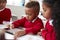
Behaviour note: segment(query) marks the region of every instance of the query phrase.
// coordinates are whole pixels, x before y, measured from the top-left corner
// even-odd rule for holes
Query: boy
[[[0,24],[3,24],[3,21],[8,21],[6,22],[10,21],[11,16],[11,12],[10,9],[6,8],[5,8],[7,1],[8,0],[0,0]]]
[[[26,29],[25,30],[16,32],[15,35],[15,37],[21,36],[25,34],[37,34],[37,32],[41,31],[39,30],[43,28],[43,24],[41,19],[38,18],[39,10],[40,10],[40,6],[38,2],[36,1],[32,1],[28,3],[25,5],[25,7],[26,17],[23,18],[12,23],[13,24],[9,27],[14,28],[16,28],[20,26],[22,26]]]

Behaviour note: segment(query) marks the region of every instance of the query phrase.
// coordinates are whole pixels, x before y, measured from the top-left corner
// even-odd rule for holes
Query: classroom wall
[[[20,19],[22,15],[25,15],[24,7],[18,6],[11,5],[7,5],[6,7],[11,9],[12,16],[13,15],[18,17],[18,19]]]
[[[25,15],[24,7],[19,6],[7,5],[6,7],[11,9],[11,11],[12,15],[17,17],[19,19],[23,16]],[[45,26],[46,20],[41,14],[40,12],[38,16],[40,18],[41,18]],[[13,20],[14,20],[14,19],[13,18]]]

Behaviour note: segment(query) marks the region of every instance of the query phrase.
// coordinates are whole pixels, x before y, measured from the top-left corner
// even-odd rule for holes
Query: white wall
[[[23,15],[24,17],[25,14],[24,7],[18,6],[7,5],[7,8],[10,8],[12,13],[12,15],[19,17],[18,18],[19,20],[22,16]],[[41,18],[44,24],[44,26],[46,22],[44,17],[39,13],[38,17]]]
[[[24,7],[19,6],[7,5],[7,8],[10,8],[11,10],[12,15],[15,15],[19,18],[21,18],[22,14],[23,16],[25,12],[24,9]]]

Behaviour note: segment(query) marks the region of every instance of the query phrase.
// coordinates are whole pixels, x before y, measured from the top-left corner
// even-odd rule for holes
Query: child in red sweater
[[[44,28],[40,34],[41,36],[42,34],[42,37],[46,40],[56,40],[56,36],[54,27],[52,23],[53,22],[52,18],[51,18],[53,13],[51,13],[55,10],[53,10],[53,6],[55,6],[55,2],[57,1],[54,0],[43,0],[43,5],[42,3],[43,11],[43,16],[48,20],[45,26],[45,30]],[[38,34],[39,34],[39,33],[38,32]]]
[[[7,1],[8,0],[0,0],[0,24],[3,24],[3,21],[5,21],[9,22],[11,17],[11,13],[10,9],[6,8],[5,8]]]
[[[32,1],[28,3],[25,5],[25,7],[26,17],[25,17],[14,22],[12,24],[10,27],[12,28],[16,28],[20,26],[24,27],[26,29],[23,31],[16,32],[15,37],[21,36],[25,34],[37,34],[37,32],[41,31],[39,30],[43,28],[43,24],[41,19],[38,18],[39,10],[40,10],[40,6],[38,2],[36,1]]]

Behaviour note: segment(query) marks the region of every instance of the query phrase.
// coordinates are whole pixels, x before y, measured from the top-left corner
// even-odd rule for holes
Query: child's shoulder
[[[42,19],[38,17],[37,18],[35,22],[42,22]]]
[[[5,10],[9,10],[10,12],[10,9],[9,8],[5,8]]]
[[[42,21],[42,19],[38,17],[37,16],[37,20]]]

